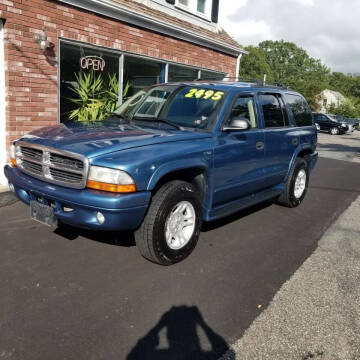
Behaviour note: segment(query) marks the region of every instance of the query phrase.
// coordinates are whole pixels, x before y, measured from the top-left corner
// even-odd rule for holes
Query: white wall
[[[5,105],[5,72],[4,49],[4,35],[3,24],[0,19],[0,185],[8,184],[3,172],[3,168],[6,163],[7,158],[6,139],[6,128]]]

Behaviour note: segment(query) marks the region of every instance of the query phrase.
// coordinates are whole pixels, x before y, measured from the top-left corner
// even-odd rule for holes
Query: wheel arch
[[[301,147],[298,147],[293,156],[289,166],[288,171],[285,180],[286,182],[295,164],[296,159],[298,158],[302,158],[306,160],[308,163],[307,156],[313,153],[314,151],[311,146],[305,146]]]
[[[178,164],[177,166],[169,165],[159,168],[157,172],[153,174],[153,175],[148,184],[147,190],[151,191],[152,193],[156,193],[159,188],[166,183],[170,181],[177,180],[182,180],[193,184],[199,192],[203,203],[206,197],[207,191],[209,184],[206,165],[202,164],[196,164],[190,165]]]

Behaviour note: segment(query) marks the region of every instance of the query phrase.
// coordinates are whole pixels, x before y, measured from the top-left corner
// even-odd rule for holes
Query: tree
[[[285,82],[291,85],[295,84],[306,75],[315,75],[323,80],[329,75],[330,71],[326,66],[322,64],[320,60],[310,57],[305,50],[290,42],[280,41],[275,41],[267,40],[259,44],[260,49],[264,50],[267,62],[275,74],[275,80],[279,82]]]
[[[249,46],[244,49],[250,53],[242,58],[239,76],[241,79],[252,80],[254,79],[262,81],[265,74],[267,78],[267,81],[271,82],[275,80],[274,72],[272,70],[268,62],[267,61],[265,52],[261,49],[257,47]]]
[[[353,98],[348,98],[347,100],[338,106],[337,106],[333,104],[329,106],[328,111],[330,113],[337,115],[342,115],[349,118],[356,118],[360,117],[360,106],[359,99]]]
[[[355,79],[340,72],[333,72],[329,77],[329,88],[336,91],[340,92],[346,96],[351,96],[353,92],[353,88],[355,84]]]
[[[259,48],[265,52],[266,56],[266,60],[275,74],[275,81],[286,85],[302,93],[307,99],[313,110],[316,106],[316,96],[327,87],[330,69],[323,65],[320,60],[310,57],[306,51],[295,44],[290,42],[280,41],[275,41],[267,40],[259,44]]]

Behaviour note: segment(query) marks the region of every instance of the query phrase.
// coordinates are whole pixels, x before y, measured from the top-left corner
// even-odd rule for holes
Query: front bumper
[[[53,207],[55,215],[60,222],[77,227],[89,229],[113,231],[120,230],[134,230],[140,225],[146,213],[151,197],[151,192],[146,191],[129,194],[116,194],[88,189],[81,190],[68,188],[52,184],[36,179],[21,172],[19,169],[6,165],[4,171],[9,183],[13,185],[16,196],[27,205],[33,200],[40,200],[44,203]],[[96,212],[100,212],[105,216],[105,221],[102,225],[97,221]]]

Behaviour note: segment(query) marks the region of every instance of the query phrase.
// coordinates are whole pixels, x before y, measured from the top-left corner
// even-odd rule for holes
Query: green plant
[[[77,97],[67,99],[72,102],[76,107],[69,114],[69,119],[85,123],[89,123],[103,120],[118,108],[118,100],[119,88],[116,74],[108,74],[108,81],[104,81],[101,74],[95,75],[94,70],[87,73],[83,72],[75,73],[76,84],[70,86],[70,89]]]

